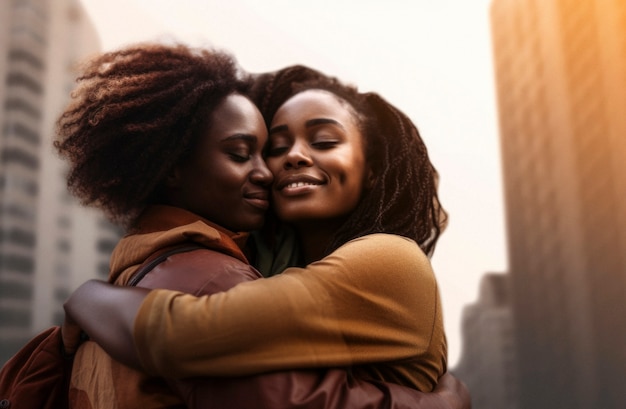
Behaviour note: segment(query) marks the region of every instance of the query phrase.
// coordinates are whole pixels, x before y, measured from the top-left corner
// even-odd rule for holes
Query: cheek
[[[216,201],[234,203],[240,199],[240,193],[246,180],[246,175],[239,170],[227,167],[217,168],[214,167],[202,175],[195,176],[200,179],[205,187],[206,192],[212,199]]]
[[[362,183],[365,177],[365,161],[363,155],[357,154],[352,156],[338,165],[338,168],[342,170],[339,176],[341,183],[352,189],[361,189]]]
[[[279,159],[275,158],[269,158],[265,160],[265,163],[267,167],[272,174],[274,177],[280,169],[281,165],[281,161]]]

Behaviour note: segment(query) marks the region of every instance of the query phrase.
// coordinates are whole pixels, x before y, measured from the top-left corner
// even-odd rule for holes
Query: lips
[[[268,200],[269,196],[269,192],[265,190],[260,190],[258,191],[246,192],[243,196],[250,199],[267,200]]]
[[[266,190],[260,190],[256,191],[251,191],[244,193],[244,199],[253,206],[262,210],[267,210],[269,207],[269,192]]]

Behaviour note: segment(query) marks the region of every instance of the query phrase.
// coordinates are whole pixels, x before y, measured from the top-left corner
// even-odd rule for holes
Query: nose
[[[249,176],[252,183],[262,186],[268,186],[272,183],[273,179],[273,175],[266,165],[263,159],[259,159],[258,163],[256,163],[254,168],[251,172]]]
[[[298,141],[293,144],[285,156],[285,161],[284,165],[285,169],[297,169],[301,167],[312,166],[312,159],[310,155],[309,149],[305,142]]]

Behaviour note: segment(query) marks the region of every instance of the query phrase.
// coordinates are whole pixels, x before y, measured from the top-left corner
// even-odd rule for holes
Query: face
[[[171,177],[170,185],[174,186],[172,193],[176,205],[191,211],[232,231],[246,231],[259,228],[263,223],[265,213],[269,205],[269,186],[272,180],[272,176],[264,162],[262,154],[267,138],[267,130],[261,114],[251,101],[241,95],[233,94],[225,98],[211,114],[209,129],[201,138],[195,151],[188,162],[179,166]]]
[[[296,95],[284,103],[275,114],[270,130],[266,162],[274,177],[272,192],[277,215],[283,220],[297,224],[302,221],[336,220],[340,222],[355,208],[361,197],[366,166],[365,161],[363,137],[359,131],[354,111],[347,103],[331,93],[323,90],[307,90]]]

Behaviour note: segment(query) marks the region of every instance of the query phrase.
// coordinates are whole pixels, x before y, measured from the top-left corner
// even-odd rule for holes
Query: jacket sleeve
[[[424,394],[414,389],[384,382],[366,381],[353,376],[348,369],[320,369],[305,371],[282,371],[247,377],[172,379],[167,380],[172,388],[183,400],[188,408],[208,409],[226,407],[266,409],[284,408],[299,409],[387,408],[391,409],[412,408],[448,408],[445,398],[436,394]],[[172,288],[197,295],[210,294],[228,289],[240,282],[250,281],[259,277],[253,269],[230,257],[210,251],[196,251],[170,257],[154,269],[142,280],[141,285],[150,288]],[[180,268],[185,268],[185,275],[180,274]]]
[[[149,372],[180,377],[207,375],[212,376],[241,376],[277,370],[304,368],[336,367],[402,360],[421,355],[429,347],[436,322],[438,303],[437,287],[428,259],[414,242],[397,236],[378,234],[351,241],[326,258],[305,268],[292,268],[278,276],[241,284],[226,292],[200,298],[171,291],[152,291],[144,301],[136,318],[134,332],[135,344],[142,364]]]
[[[340,369],[327,369],[329,370],[287,371],[253,376],[233,378],[204,378],[196,380],[172,381],[172,386],[183,398],[189,409],[206,409],[230,407],[241,409],[347,409],[468,409],[470,405],[469,395],[456,387],[444,386],[440,393],[423,393],[411,388],[385,382],[360,380],[351,376],[348,370]]]

